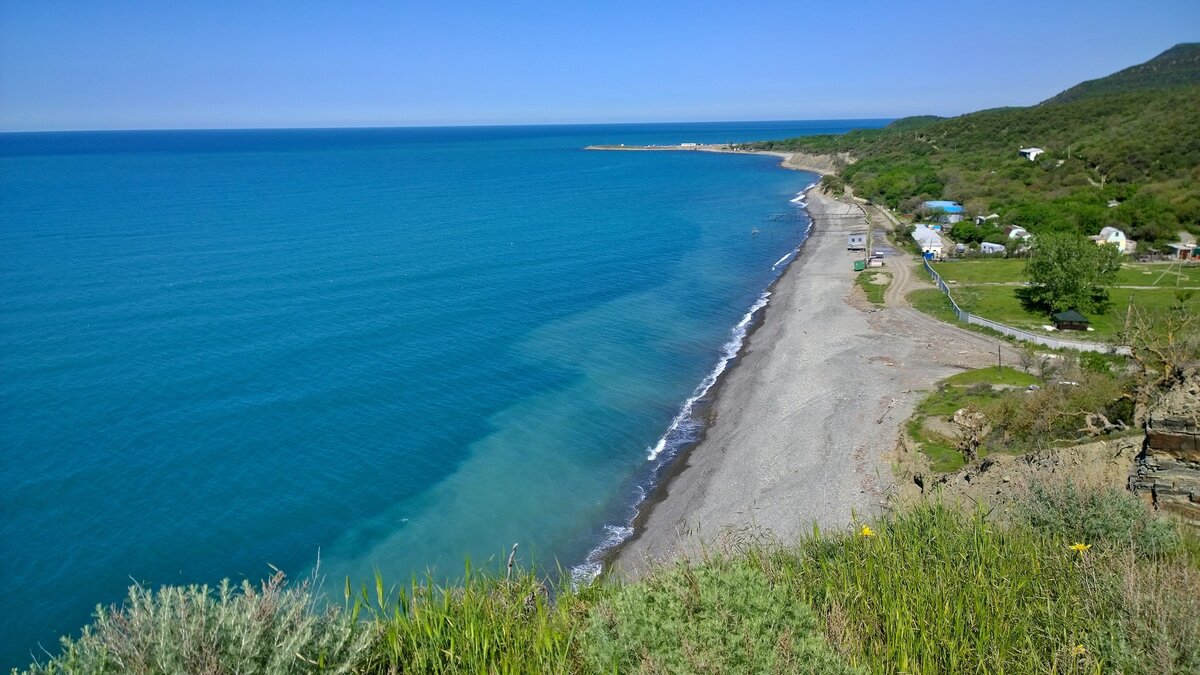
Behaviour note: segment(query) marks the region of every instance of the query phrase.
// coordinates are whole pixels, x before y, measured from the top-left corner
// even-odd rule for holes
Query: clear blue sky
[[[1149,59],[1175,43],[1200,40],[1200,0],[947,2],[759,0],[724,2],[657,0],[591,2],[506,0],[437,2],[218,0],[0,0],[0,130],[549,123],[890,117],[927,113],[950,115],[988,107],[1032,104],[1074,84]]]

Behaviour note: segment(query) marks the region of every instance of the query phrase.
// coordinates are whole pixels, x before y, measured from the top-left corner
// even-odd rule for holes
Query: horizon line
[[[383,125],[283,126],[241,127],[155,127],[133,128],[89,128],[26,130],[0,130],[0,135],[58,133],[129,133],[152,132],[249,131],[353,130],[420,129],[437,129],[552,127],[658,125],[705,124],[759,123],[865,121],[894,121],[903,117],[832,117],[828,118],[794,119],[743,119],[680,121],[581,122],[508,123],[474,124],[425,124]]]

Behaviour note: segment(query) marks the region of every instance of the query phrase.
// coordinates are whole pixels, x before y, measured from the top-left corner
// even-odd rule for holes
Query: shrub
[[[319,612],[307,583],[290,589],[283,574],[277,573],[258,588],[246,581],[238,588],[225,581],[214,591],[206,586],[164,587],[156,592],[135,585],[122,607],[97,608],[94,622],[75,640],[62,638],[62,654],[45,664],[34,664],[30,673],[148,674],[155,673],[236,673],[289,674],[299,672],[350,673],[364,662],[371,642],[372,627],[334,609]]]
[[[1138,555],[1154,557],[1172,553],[1180,549],[1181,539],[1176,525],[1168,519],[1154,516],[1138,498],[1126,492],[1108,489],[1085,492],[1074,484],[1069,482],[1053,487],[1036,484],[1032,486],[1028,497],[1021,502],[1018,515],[1033,528],[1065,541],[1092,542],[1132,545]]]
[[[585,641],[588,666],[596,672],[647,673],[848,673],[856,671],[842,663],[826,643],[813,612],[787,588],[786,579],[772,581],[748,559],[733,560],[710,560],[694,566],[685,562],[659,571],[634,586],[624,587],[592,610]]]

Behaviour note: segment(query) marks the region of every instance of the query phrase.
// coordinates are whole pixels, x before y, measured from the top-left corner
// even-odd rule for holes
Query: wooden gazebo
[[[1087,330],[1089,326],[1089,321],[1085,316],[1074,310],[1068,310],[1052,315],[1053,322],[1056,329],[1061,330]]]

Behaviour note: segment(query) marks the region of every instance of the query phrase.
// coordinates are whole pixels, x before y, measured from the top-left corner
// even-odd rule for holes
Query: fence
[[[924,268],[931,276],[938,289],[944,293],[953,307],[958,320],[973,325],[981,326],[1016,339],[1041,345],[1052,348],[1126,355],[1130,353],[1129,347],[1099,343],[1064,340],[1014,328],[970,313],[962,309],[951,295],[949,287],[937,272],[933,269],[928,260],[923,259]]]

